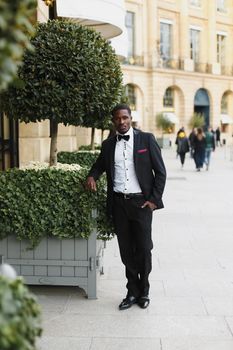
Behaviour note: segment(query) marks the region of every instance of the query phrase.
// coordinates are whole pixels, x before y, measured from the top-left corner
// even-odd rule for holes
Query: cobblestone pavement
[[[164,199],[166,208],[154,214],[153,231],[154,242],[153,259],[153,270],[151,274],[151,303],[148,309],[142,310],[136,305],[125,311],[118,311],[118,305],[126,293],[125,286],[124,270],[121,264],[116,240],[109,241],[105,250],[105,274],[99,279],[98,300],[86,300],[82,291],[72,287],[32,287],[33,292],[37,294],[43,309],[43,336],[38,345],[40,350],[165,350],[233,350],[233,165],[228,148],[222,147],[217,149],[212,157],[209,171],[195,172],[193,160],[187,157],[184,169],[180,169],[180,164],[173,150],[164,150],[163,153],[168,172],[168,179]]]

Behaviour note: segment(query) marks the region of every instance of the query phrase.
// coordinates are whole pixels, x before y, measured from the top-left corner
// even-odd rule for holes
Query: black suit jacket
[[[157,143],[153,134],[140,131],[141,130],[134,129],[134,162],[136,174],[141,188],[146,200],[156,203],[157,209],[163,208],[162,195],[164,190],[166,179],[166,171],[163,160],[161,155],[161,151]],[[92,176],[96,181],[102,173],[106,172],[107,178],[107,212],[110,217],[112,213],[113,193],[114,171],[114,158],[116,141],[116,137],[112,137],[103,141],[100,155],[92,167],[88,176]]]

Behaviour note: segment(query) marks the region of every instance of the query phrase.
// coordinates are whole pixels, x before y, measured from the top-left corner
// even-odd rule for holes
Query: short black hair
[[[114,118],[114,114],[119,110],[123,110],[124,109],[128,111],[131,117],[131,111],[130,107],[126,104],[117,104],[113,109],[111,112],[111,114]]]

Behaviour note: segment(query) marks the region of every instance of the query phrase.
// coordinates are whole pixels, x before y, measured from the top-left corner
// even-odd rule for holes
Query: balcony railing
[[[144,66],[144,56],[139,56],[135,55],[133,56],[127,57],[121,62],[126,65],[140,66]]]
[[[224,75],[232,76],[233,74],[233,68],[232,66],[228,66],[222,65],[221,68],[221,74]]]
[[[195,62],[194,63],[194,70],[195,72],[204,73],[209,73],[209,67],[207,63]]]
[[[175,69],[177,70],[182,69],[182,61],[180,59],[166,58],[159,58],[157,61],[157,67],[160,68]]]
[[[150,67],[154,67],[164,69],[180,70],[184,71],[195,72],[206,74],[219,74],[224,75],[233,76],[233,66],[220,65],[222,66],[218,68],[218,72],[215,71],[212,64],[200,62],[196,62],[192,60],[187,60],[189,62],[187,67],[187,63],[184,59],[178,58],[167,58],[161,57],[156,54],[152,54],[149,58],[148,63]],[[144,56],[133,56],[122,59],[121,62],[122,64],[134,66],[144,66]]]

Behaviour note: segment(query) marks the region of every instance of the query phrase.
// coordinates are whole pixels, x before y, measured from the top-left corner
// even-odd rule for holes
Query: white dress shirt
[[[128,135],[130,136],[128,141],[122,139],[116,142],[114,162],[114,184],[113,188],[114,192],[127,193],[138,193],[142,192],[137,178],[135,170],[133,153],[134,143],[134,138],[133,129],[132,127],[123,135]]]

